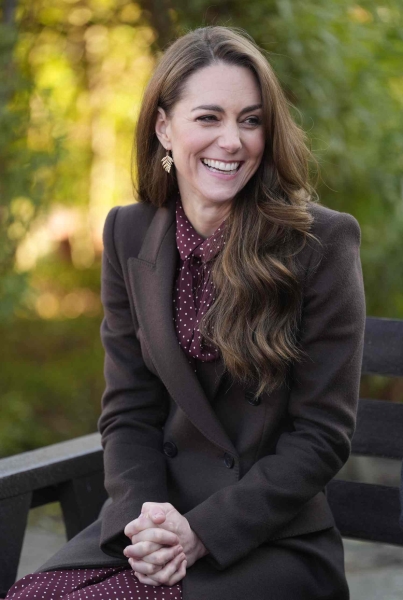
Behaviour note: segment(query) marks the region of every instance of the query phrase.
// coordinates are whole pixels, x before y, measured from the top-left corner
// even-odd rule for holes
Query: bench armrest
[[[71,538],[97,518],[107,496],[103,483],[103,454],[99,432],[68,441],[55,444],[6,458],[0,459],[0,537],[3,541],[0,547],[0,598],[5,596],[8,590],[15,581],[29,510],[51,502],[60,501],[66,530],[67,540]]]

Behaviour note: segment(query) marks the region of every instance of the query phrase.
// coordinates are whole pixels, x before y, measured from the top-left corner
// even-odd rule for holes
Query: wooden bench
[[[4,598],[9,588],[15,581],[29,509],[56,501],[60,501],[68,540],[98,517],[102,505],[107,496],[103,484],[103,469],[102,452],[99,433],[90,435],[0,460],[0,598]],[[403,531],[399,525],[400,510],[399,487],[364,482],[333,479],[327,487],[327,495],[337,523],[343,537],[403,546]],[[352,456],[381,457],[400,461],[403,457],[403,404],[361,398],[359,404],[357,427],[353,440]],[[403,320],[396,320],[367,317],[362,368],[362,374],[377,374],[389,376],[403,376]]]

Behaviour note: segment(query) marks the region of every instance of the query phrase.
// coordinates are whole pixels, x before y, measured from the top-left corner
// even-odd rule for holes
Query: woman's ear
[[[158,110],[155,127],[155,131],[158,138],[161,143],[166,150],[171,150],[170,131],[169,122],[166,115],[165,110],[158,106]]]

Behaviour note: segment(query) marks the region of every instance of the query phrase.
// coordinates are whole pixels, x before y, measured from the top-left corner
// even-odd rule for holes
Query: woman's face
[[[180,193],[185,201],[207,204],[214,203],[229,204],[240,189],[241,190],[256,171],[261,161],[265,146],[264,129],[262,122],[261,94],[256,79],[249,69],[220,62],[201,69],[192,74],[187,81],[183,97],[174,107],[169,120],[162,108],[158,108],[158,116],[156,124],[156,132],[163,146],[172,151]]]

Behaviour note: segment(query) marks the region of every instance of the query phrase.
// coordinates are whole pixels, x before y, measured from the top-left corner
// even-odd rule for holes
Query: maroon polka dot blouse
[[[198,359],[204,362],[215,360],[219,354],[218,349],[207,344],[201,337],[198,326],[203,316],[214,301],[215,297],[214,285],[211,280],[211,272],[212,260],[219,252],[225,244],[224,231],[226,221],[224,220],[211,236],[204,238],[198,234],[186,216],[180,198],[176,200],[176,240],[179,253],[179,261],[173,295],[175,328],[179,343],[189,358],[189,362],[194,366],[194,359]]]
[[[180,582],[172,586],[161,585],[157,586],[141,583],[131,568],[122,567],[78,569],[51,571],[27,575],[15,583],[10,589],[5,600],[124,600],[182,600],[182,586]]]

